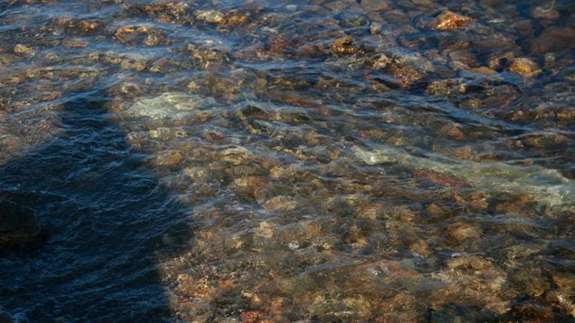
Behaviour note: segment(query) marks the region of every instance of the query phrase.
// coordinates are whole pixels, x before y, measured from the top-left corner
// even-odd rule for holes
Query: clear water
[[[0,249],[0,305],[6,315],[19,322],[139,322],[144,321],[259,322],[541,321],[572,321],[575,316],[575,184],[575,7],[571,1],[436,1],[432,0],[280,1],[0,0],[0,196],[33,211],[43,234],[33,243]]]

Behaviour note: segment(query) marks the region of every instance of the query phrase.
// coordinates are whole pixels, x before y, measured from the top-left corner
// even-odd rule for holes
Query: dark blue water
[[[169,318],[168,301],[156,272],[157,253],[169,251],[161,238],[166,235],[177,235],[182,242],[192,239],[192,233],[183,215],[186,210],[175,202],[143,163],[141,154],[134,153],[126,141],[124,132],[106,119],[107,113],[102,104],[107,99],[98,92],[73,93],[58,113],[63,131],[40,148],[30,150],[22,157],[12,160],[3,166],[0,181],[3,191],[16,192],[17,199],[35,210],[48,237],[42,246],[26,252],[9,253],[0,259],[3,303],[15,316],[35,322],[56,320],[61,321],[160,321]]]

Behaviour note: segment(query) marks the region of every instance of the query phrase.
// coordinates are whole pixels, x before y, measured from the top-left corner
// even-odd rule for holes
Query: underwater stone
[[[434,28],[441,31],[453,31],[467,26],[472,22],[471,18],[457,14],[453,12],[449,11],[445,11],[438,16],[434,25]]]
[[[31,47],[21,44],[17,44],[14,48],[14,50],[13,50],[15,54],[23,56],[29,56],[33,54],[34,53],[34,49]]]
[[[510,71],[521,75],[525,77],[531,77],[536,76],[541,73],[541,71],[536,63],[528,58],[515,58],[512,62],[510,67]]]
[[[402,149],[393,147],[386,147],[371,151],[356,146],[351,149],[357,158],[370,165],[374,165],[386,163],[396,163],[406,167],[417,169],[429,169],[441,173],[461,178],[477,189],[485,191],[488,195],[509,194],[522,194],[527,196],[538,204],[560,210],[572,210],[575,206],[575,181],[565,177],[556,170],[535,166],[520,166],[512,165],[502,162],[478,162],[454,159],[432,153],[426,157],[420,157],[410,154]]]
[[[215,24],[219,24],[224,22],[225,18],[224,14],[218,11],[214,10],[200,10],[195,13],[195,17],[199,20],[204,21],[208,23]]]
[[[148,117],[154,119],[179,119],[188,116],[198,109],[203,107],[210,106],[215,104],[215,100],[210,97],[204,97],[197,95],[192,95],[176,92],[166,92],[157,97],[147,98],[143,98],[137,101],[123,113],[129,117]]]
[[[356,53],[360,50],[359,49],[354,42],[353,38],[349,36],[345,36],[337,39],[332,43],[331,48],[332,52],[337,55],[351,55]]]

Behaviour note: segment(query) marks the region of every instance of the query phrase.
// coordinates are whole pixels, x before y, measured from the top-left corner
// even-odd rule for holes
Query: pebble
[[[537,64],[528,58],[514,58],[511,63],[509,70],[514,73],[516,73],[528,78],[534,77],[541,73],[541,70]]]
[[[460,243],[469,240],[477,239],[481,238],[482,234],[481,230],[477,226],[467,223],[463,222],[460,222],[449,225],[446,232],[449,238],[450,238],[455,242]]]
[[[184,157],[180,151],[176,150],[168,150],[166,151],[161,152],[155,157],[154,162],[154,164],[158,166],[169,167],[173,167],[178,165],[184,161]]]
[[[297,206],[297,202],[290,197],[281,195],[280,196],[276,196],[264,202],[263,207],[267,210],[271,212],[286,211],[294,210]]]
[[[377,0],[362,0],[361,3],[362,8],[367,12],[379,12],[390,9],[390,5],[387,1]]]
[[[196,19],[209,23],[214,24],[221,24],[225,21],[225,17],[223,13],[219,11],[215,10],[199,10],[195,12],[195,15]]]
[[[331,50],[334,54],[339,55],[352,55],[358,52],[360,50],[356,46],[352,37],[350,36],[347,36],[336,39],[331,46]]]
[[[298,241],[290,241],[292,242],[288,243],[288,248],[292,250],[296,250],[300,248],[300,245]]]
[[[454,31],[465,27],[471,24],[472,18],[464,16],[448,10],[443,12],[438,16],[436,18],[434,25],[433,24],[434,29],[442,31]]]
[[[561,16],[560,15],[559,11],[554,8],[553,7],[553,6],[546,7],[542,6],[536,6],[532,9],[531,14],[534,18],[543,19],[553,20],[557,19]],[[554,4],[556,0],[553,0],[552,4]]]
[[[21,44],[17,44],[14,48],[13,50],[15,54],[22,56],[30,56],[34,54],[34,49],[31,47]]]
[[[466,138],[465,137],[464,133],[461,131],[460,127],[454,124],[447,124],[440,129],[441,133],[447,136],[452,139],[458,140],[462,140]]]

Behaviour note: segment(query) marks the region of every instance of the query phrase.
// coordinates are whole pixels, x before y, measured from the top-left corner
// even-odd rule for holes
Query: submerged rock
[[[154,29],[150,27],[143,25],[127,25],[119,28],[115,31],[114,35],[116,39],[122,43],[133,44],[142,43],[149,47],[155,46],[163,42],[165,37],[162,32]]]
[[[477,239],[481,238],[481,231],[475,226],[471,224],[463,222],[459,222],[448,226],[447,229],[447,235],[455,242],[460,243],[466,240]]]
[[[559,11],[553,8],[553,6],[548,7],[536,6],[531,11],[531,15],[535,18],[543,19],[554,20],[560,17],[560,15]]]
[[[532,77],[536,76],[541,73],[541,71],[536,63],[531,60],[527,58],[515,58],[512,62],[510,67],[510,71],[521,75],[525,77]]]
[[[216,103],[213,98],[176,92],[166,92],[156,97],[148,98],[143,98],[137,101],[123,113],[125,115],[129,117],[147,117],[153,119],[179,119],[190,115],[195,111],[201,108],[212,106]]]
[[[180,1],[156,1],[148,5],[144,6],[144,11],[149,15],[156,18],[159,22],[182,23],[189,21],[186,18],[189,8],[188,2]]]
[[[402,65],[396,64],[392,64],[388,69],[391,75],[393,75],[397,83],[403,88],[408,88],[418,81],[422,79],[424,76],[418,69],[408,64]]]
[[[433,24],[434,29],[442,31],[452,31],[463,28],[471,24],[472,20],[470,17],[463,16],[448,10],[442,13],[438,16],[436,18],[434,25]]]
[[[503,193],[526,195],[536,203],[561,210],[569,210],[575,207],[575,182],[565,177],[557,170],[544,168],[536,166],[520,166],[512,165],[502,162],[477,162],[465,160],[459,160],[437,155],[432,155],[425,157],[420,157],[412,155],[401,149],[393,147],[386,147],[371,151],[356,146],[352,149],[357,158],[370,165],[375,165],[385,163],[397,163],[406,167],[417,169],[419,168],[428,169],[441,173],[461,178],[472,186],[494,196]]]
[[[291,198],[287,196],[276,196],[262,204],[264,208],[269,211],[288,211],[296,208],[298,203]]]
[[[503,314],[509,310],[509,302],[504,299],[504,295],[507,278],[505,272],[499,268],[495,266],[494,262],[489,259],[477,256],[464,256],[451,259],[446,264],[445,270],[431,275],[434,279],[437,279],[443,283],[443,287],[434,294],[431,300],[432,307],[436,308],[450,303],[471,305],[483,307],[498,314]]]
[[[382,11],[387,10],[390,8],[390,4],[386,1],[374,0],[363,0],[362,2],[361,0],[361,5],[366,12],[378,12]]]
[[[332,44],[331,47],[332,52],[337,55],[352,55],[360,51],[359,50],[352,37],[348,36],[347,36],[336,39]]]
[[[33,54],[34,53],[34,49],[31,47],[21,44],[17,44],[14,48],[13,50],[15,54],[22,56],[29,56]]]
[[[575,27],[550,27],[552,28],[547,28],[537,37],[532,40],[531,45],[531,50],[539,54],[544,54],[548,52],[562,51],[570,49],[575,48]]]
[[[225,20],[225,16],[222,12],[215,10],[198,10],[195,14],[196,19],[209,23],[214,24],[220,24],[224,22]]]

